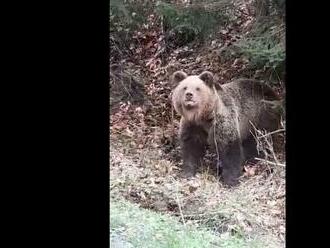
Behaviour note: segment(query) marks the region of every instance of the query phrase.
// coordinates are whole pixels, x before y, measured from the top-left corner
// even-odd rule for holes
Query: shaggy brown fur
[[[222,168],[222,176],[225,183],[230,186],[236,185],[241,174],[243,161],[256,155],[256,145],[253,137],[250,132],[251,128],[250,120],[257,128],[272,131],[278,127],[280,118],[279,114],[262,101],[263,99],[268,100],[278,99],[277,95],[266,85],[258,81],[245,79],[237,80],[220,86],[215,84],[213,74],[209,72],[204,72],[198,76],[188,76],[184,72],[178,71],[173,74],[172,81],[176,86],[173,91],[172,98],[173,105],[177,113],[181,115],[180,128],[179,132],[184,166],[184,176],[194,176],[197,169],[205,153],[206,145],[209,144],[214,150],[216,146],[220,155]]]

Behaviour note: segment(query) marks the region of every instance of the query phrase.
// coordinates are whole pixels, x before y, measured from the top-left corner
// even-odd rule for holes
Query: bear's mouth
[[[196,106],[196,102],[192,100],[186,100],[184,103],[185,108],[190,109]]]

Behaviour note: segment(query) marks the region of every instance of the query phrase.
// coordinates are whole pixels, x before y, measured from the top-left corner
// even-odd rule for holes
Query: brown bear
[[[280,115],[271,108],[269,104],[265,104],[262,100],[278,100],[278,96],[270,87],[263,83],[255,80],[243,79],[237,80],[221,85],[215,82],[212,72],[206,71],[198,75],[189,76],[185,73],[181,71],[176,71],[172,77],[172,82],[174,86],[172,93],[172,103],[176,112],[181,116],[179,132],[183,161],[183,175],[187,177],[194,176],[208,145],[217,151],[218,156],[221,167],[223,180],[225,185],[232,186],[237,185],[242,169],[243,162],[257,155],[256,143],[250,131],[252,122],[256,128],[270,131],[274,131],[279,125],[280,119]]]

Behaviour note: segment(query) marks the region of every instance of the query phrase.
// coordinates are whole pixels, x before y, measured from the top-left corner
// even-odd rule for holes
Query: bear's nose
[[[186,95],[186,99],[191,99],[193,95],[192,93],[188,92],[184,95]]]

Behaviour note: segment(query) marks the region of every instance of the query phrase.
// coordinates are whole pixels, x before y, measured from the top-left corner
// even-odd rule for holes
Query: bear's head
[[[199,75],[193,75],[189,76],[185,73],[181,71],[178,71],[173,74],[172,78],[172,82],[175,88],[172,93],[172,102],[175,109],[177,113],[184,117],[188,121],[194,121],[207,120],[210,116],[214,110],[217,98],[215,95],[214,81],[214,77],[212,73],[207,71],[204,72]]]

